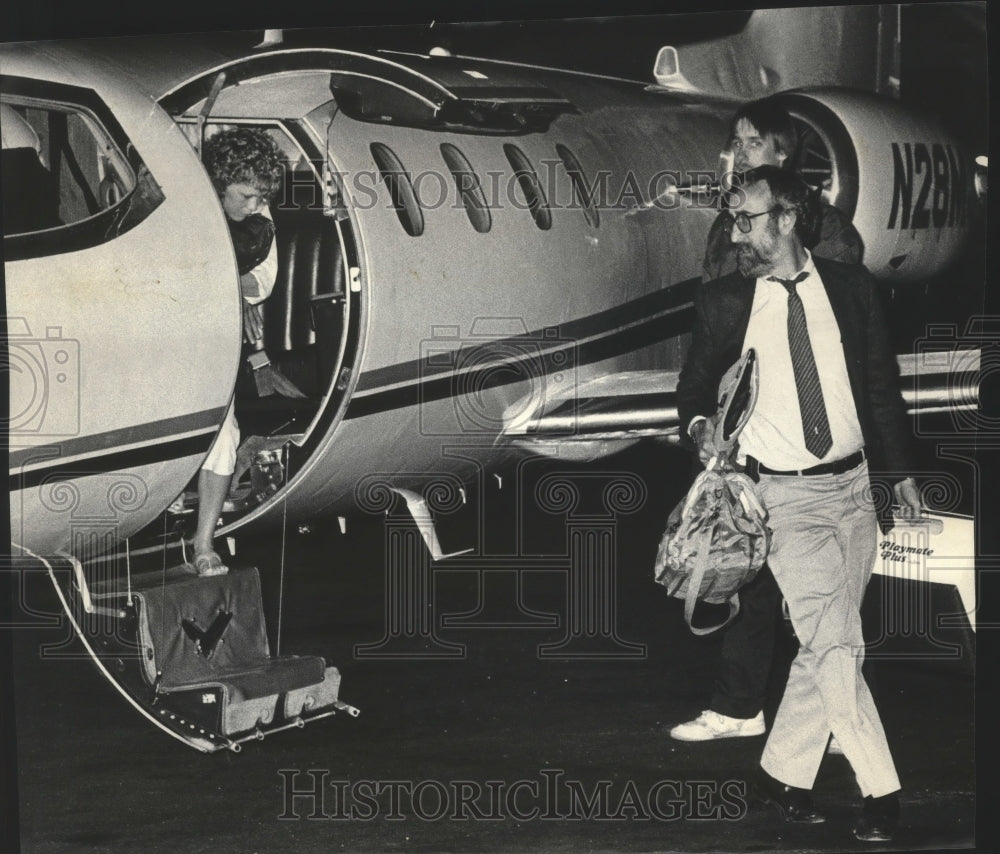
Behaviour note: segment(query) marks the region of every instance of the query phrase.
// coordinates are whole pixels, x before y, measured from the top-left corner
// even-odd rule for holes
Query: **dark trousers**
[[[725,631],[721,652],[722,658],[715,682],[710,709],[724,715],[737,718],[753,718],[764,708],[770,671],[774,654],[776,629],[778,624],[781,594],[769,568],[765,565],[754,580],[739,591],[741,609],[739,615]]]
[[[768,696],[772,667],[776,668],[773,679],[786,672],[797,647],[790,628],[785,632],[778,632],[782,622],[780,611],[782,597],[769,568],[765,565],[753,582],[740,590],[741,614],[724,630],[720,663],[709,708],[721,714],[737,718],[752,718],[763,709],[768,709],[769,718],[780,696],[780,692]],[[873,659],[866,657],[863,667],[864,674],[873,695],[878,699],[880,691],[877,669]]]

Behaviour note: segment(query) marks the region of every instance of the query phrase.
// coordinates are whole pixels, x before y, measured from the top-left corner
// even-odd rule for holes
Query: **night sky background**
[[[50,1],[11,0],[0,14],[0,36],[4,41],[120,35],[136,35],[272,28],[331,28],[320,34],[285,33],[287,45],[308,42],[359,49],[384,48],[423,52],[439,44],[459,53],[508,59],[652,81],[651,69],[658,49],[665,44],[679,45],[740,32],[752,11],[721,7],[718,2],[590,2],[450,2],[427,0],[409,4],[372,0],[363,3],[247,2],[196,6],[172,2],[128,3],[105,0],[73,4]],[[985,150],[988,136],[986,3],[918,3],[902,7],[902,98],[938,116],[976,150]]]

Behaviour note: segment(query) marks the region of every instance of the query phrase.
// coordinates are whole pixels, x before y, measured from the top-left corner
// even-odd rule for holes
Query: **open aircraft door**
[[[264,130],[276,143],[284,158],[284,182],[270,206],[275,226],[279,260],[277,278],[270,297],[261,304],[264,320],[264,347],[271,364],[306,395],[302,399],[258,394],[249,368],[243,365],[234,396],[242,438],[231,496],[225,507],[225,531],[261,516],[269,507],[288,498],[297,475],[310,459],[322,438],[335,430],[346,408],[362,343],[361,262],[352,224],[326,151],[327,128],[338,110],[330,88],[330,66],[337,64],[338,51],[312,50],[269,53],[236,60],[208,70],[168,92],[159,103],[172,115],[194,149],[219,129],[245,125]]]
[[[419,149],[440,161],[436,174],[461,182],[462,163],[442,159],[442,140],[461,134],[467,140],[543,132],[557,115],[575,110],[570,102],[548,89],[498,71],[486,74],[433,63],[429,57],[390,54],[368,55],[329,49],[277,50],[219,65],[172,89],[159,102],[197,147],[199,135],[237,124],[264,128],[286,155],[286,184],[271,206],[279,254],[279,275],[271,296],[263,303],[265,348],[272,364],[307,394],[305,400],[257,396],[249,386],[237,384],[236,403],[242,441],[235,482],[221,534],[253,522],[280,524],[283,517],[306,518],[355,501],[355,490],[377,463],[371,455],[405,466],[413,446],[402,425],[415,428],[415,400],[391,405],[377,430],[384,445],[375,443],[366,392],[381,367],[418,362],[421,336],[403,328],[421,298],[420,289],[434,285],[424,273],[463,268],[464,232],[438,230],[421,241],[426,223],[410,177],[396,152]],[[471,203],[470,219],[490,212]],[[448,293],[438,290],[435,299],[449,301]]]

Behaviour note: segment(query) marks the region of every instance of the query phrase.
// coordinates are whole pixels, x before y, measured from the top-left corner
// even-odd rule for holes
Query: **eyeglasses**
[[[776,207],[766,211],[754,214],[748,214],[742,211],[738,212],[734,214],[728,211],[723,214],[723,223],[727,231],[731,231],[734,224],[738,227],[739,231],[744,234],[748,234],[752,229],[752,225],[751,220],[760,216],[776,213],[781,211],[782,207]]]

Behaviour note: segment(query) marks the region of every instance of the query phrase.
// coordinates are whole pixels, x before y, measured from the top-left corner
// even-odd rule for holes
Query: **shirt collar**
[[[809,274],[809,278],[803,281],[804,285],[818,280],[818,275],[811,252],[803,247],[806,257],[805,261],[801,268],[794,273],[790,278],[795,279],[800,273],[805,272]],[[768,275],[758,277],[757,282],[767,282],[769,273]],[[770,284],[778,284],[773,282]]]
[[[803,249],[806,255],[806,259],[800,271],[797,271],[796,275],[800,272],[807,272],[811,275],[816,273],[815,265],[811,253],[808,249]]]

